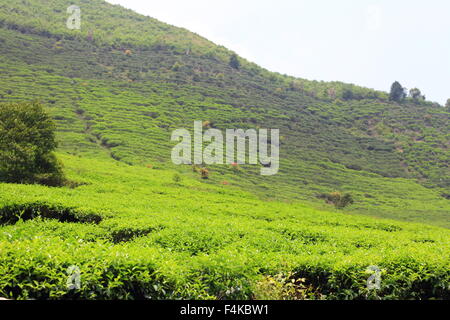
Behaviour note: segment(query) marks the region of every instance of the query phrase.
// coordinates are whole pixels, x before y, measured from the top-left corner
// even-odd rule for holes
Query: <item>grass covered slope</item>
[[[58,138],[62,150],[73,154],[112,158],[130,164],[153,164],[170,168],[170,133],[178,127],[191,128],[194,120],[208,121],[214,128],[279,128],[281,133],[281,171],[276,177],[263,178],[258,175],[259,168],[243,166],[240,174],[230,174],[229,168],[217,167],[210,168],[214,182],[225,180],[254,192],[263,199],[274,198],[286,200],[314,200],[319,193],[336,191],[351,192],[357,202],[351,211],[370,215],[449,226],[450,152],[450,126],[448,110],[428,102],[395,104],[388,101],[386,93],[339,82],[328,83],[304,80],[272,73],[242,59],[240,69],[232,68],[228,62],[231,52],[183,29],[177,28],[102,1],[29,0],[18,3],[0,0],[0,102],[41,100],[49,107],[58,126]],[[82,31],[66,29],[67,7],[74,3],[82,8]]]
[[[175,171],[132,166],[109,160],[96,160],[62,155],[69,178],[86,184],[75,189],[5,184],[0,184],[0,296],[12,298],[152,298],[237,299],[258,298],[310,298],[327,299],[384,298],[449,298],[450,264],[449,230],[430,226],[346,215],[342,213],[321,211],[303,205],[260,201],[253,195],[232,186],[205,184],[183,172],[181,182],[174,182]],[[382,269],[382,290],[367,292],[366,281],[371,274],[365,271],[371,264]],[[67,290],[67,268],[77,266],[81,272],[81,290]]]
[[[183,127],[191,130],[194,120],[208,120],[217,128],[279,128],[282,136],[280,173],[273,177],[261,178],[258,167],[243,165],[240,172],[235,172],[226,167],[210,167],[212,181],[219,183],[226,181],[254,192],[263,198],[275,198],[287,200],[312,200],[320,193],[338,190],[352,193],[357,203],[349,211],[409,221],[423,222],[449,227],[450,202],[442,196],[447,188],[425,188],[433,182],[429,179],[414,180],[411,172],[407,172],[400,153],[396,153],[396,144],[374,132],[365,132],[365,122],[373,117],[383,119],[376,127],[388,132],[389,128],[409,128],[406,124],[382,124],[388,121],[396,122],[399,117],[390,114],[394,111],[415,121],[421,121],[420,112],[436,112],[420,107],[393,106],[384,102],[362,101],[351,101],[338,107],[322,103],[316,108],[317,101],[300,94],[288,101],[268,93],[245,95],[240,98],[233,97],[231,89],[211,86],[205,87],[201,83],[175,84],[168,80],[158,80],[157,74],[153,81],[126,82],[116,79],[86,79],[61,75],[53,71],[55,67],[10,61],[1,63],[0,84],[4,94],[0,96],[1,101],[39,100],[45,102],[58,125],[58,138],[61,150],[74,154],[116,159],[129,164],[150,164],[170,168],[171,136],[172,129]],[[438,149],[438,142],[413,142],[412,147],[427,158],[409,155],[419,169],[433,173],[445,182],[448,177],[445,173],[446,149]],[[437,121],[436,130],[431,123],[429,129],[440,134],[432,135],[444,139],[439,130],[444,130]],[[438,152],[443,162],[427,162],[430,156],[434,156]],[[394,139],[404,139],[406,145],[411,138],[398,134]],[[26,43],[39,43],[34,37]],[[445,115],[435,115],[436,121]],[[302,108],[294,107],[298,103],[302,103]],[[374,113],[383,113],[382,118]]]
[[[211,52],[223,55],[230,52],[223,47],[219,48],[210,41],[182,28],[178,28],[149,17],[145,17],[121,6],[114,6],[104,1],[98,0],[79,0],[75,1],[69,0],[25,0],[18,2],[6,1],[2,0],[0,8],[1,25],[18,30],[47,36],[51,35],[60,38],[73,38],[80,35],[85,36],[92,35],[96,42],[113,46],[134,45],[149,47],[159,46],[172,48],[183,52],[188,48],[195,54],[207,54]],[[79,6],[81,10],[82,20],[82,31],[74,31],[67,28],[66,23],[69,16],[67,8],[74,5]]]

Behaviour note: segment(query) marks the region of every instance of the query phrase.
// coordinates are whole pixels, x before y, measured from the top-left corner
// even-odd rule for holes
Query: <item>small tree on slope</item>
[[[51,118],[44,110],[41,104],[37,103],[19,103],[15,104],[0,104],[0,181],[10,183],[38,183],[53,186],[61,186],[65,181],[60,164],[53,153],[57,146],[55,139],[55,126]]]
[[[392,84],[389,99],[389,100],[399,102],[403,101],[406,97],[406,93],[405,90],[399,82],[396,81]]]

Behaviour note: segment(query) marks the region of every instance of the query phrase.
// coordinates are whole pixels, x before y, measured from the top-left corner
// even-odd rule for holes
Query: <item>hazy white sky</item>
[[[240,55],[270,70],[312,80],[343,81],[381,90],[388,91],[393,81],[397,80],[407,88],[418,87],[428,99],[443,104],[450,96],[450,1],[444,0],[254,0],[107,0],[111,3],[118,4],[167,23],[188,29],[215,42],[235,51]]]

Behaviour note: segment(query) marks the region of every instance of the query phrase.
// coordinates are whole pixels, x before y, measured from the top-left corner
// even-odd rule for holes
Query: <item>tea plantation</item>
[[[270,72],[195,34],[98,0],[0,0],[0,103],[42,101],[57,125],[58,157],[71,184],[63,188],[0,183],[0,297],[16,299],[430,299],[449,299],[450,286],[450,110],[436,103],[408,98],[399,103],[390,101],[388,93],[339,82],[310,81]],[[205,122],[205,128],[280,129],[280,172],[274,176],[260,176],[260,165],[207,166],[208,179],[201,179],[199,169],[171,163],[171,132],[179,128],[193,129],[194,120]],[[320,196],[335,192],[351,194],[354,204],[338,211]],[[81,31],[66,28],[68,5],[79,5],[83,19]],[[369,290],[367,284],[375,266],[380,270],[381,288]],[[71,282],[73,273],[80,273],[80,284]],[[387,88],[395,79],[386,79]]]
[[[85,184],[74,189],[5,184],[0,184],[0,296],[23,299],[87,298],[92,299],[163,299],[172,298],[217,299],[307,298],[312,299],[406,299],[449,298],[450,230],[423,225],[347,215],[343,213],[317,210],[304,205],[262,201],[234,186],[204,184],[193,173],[181,172],[182,181],[173,182],[174,171],[130,166],[117,162],[88,159],[61,155],[69,177]],[[366,282],[371,274],[366,271],[371,265],[381,269],[381,290],[368,290]],[[81,276],[80,290],[68,290],[67,284],[69,266],[79,267]],[[296,280],[294,287],[286,285],[291,280]]]

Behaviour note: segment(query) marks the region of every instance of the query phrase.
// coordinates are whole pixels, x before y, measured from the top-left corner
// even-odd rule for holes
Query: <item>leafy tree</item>
[[[51,118],[44,110],[41,104],[34,102],[32,103],[0,104],[0,181],[11,183],[38,183],[53,186],[59,186],[63,184],[65,180],[62,172],[62,168],[60,164],[53,153],[57,146],[55,139],[55,126]]]
[[[450,99],[448,99],[446,103],[446,107],[449,111],[450,109]]]
[[[400,102],[406,98],[406,94],[405,90],[401,84],[398,82],[396,81],[392,84],[389,99],[389,100],[393,101]]]
[[[353,92],[351,90],[347,89],[343,91],[342,98],[345,100],[350,100],[354,98]]]
[[[232,54],[230,58],[229,64],[232,68],[236,69],[240,69],[240,63],[239,59],[236,54]]]
[[[417,88],[412,88],[414,89],[410,89],[409,94],[412,99],[416,101],[418,101],[420,99],[425,100],[425,96],[422,95],[420,90]]]

